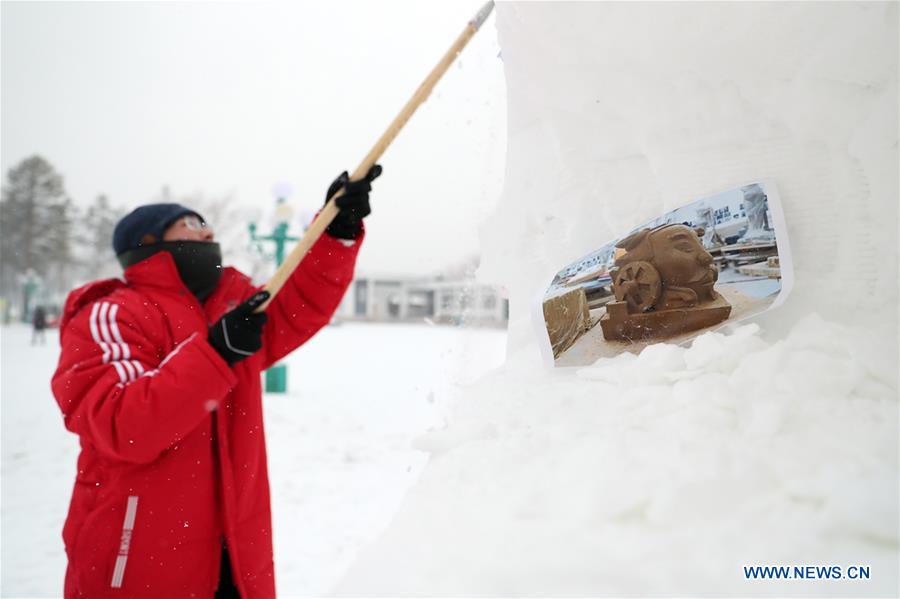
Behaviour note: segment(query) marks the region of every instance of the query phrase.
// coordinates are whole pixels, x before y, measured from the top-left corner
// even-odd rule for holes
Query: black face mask
[[[168,251],[173,259],[181,279],[187,288],[202,302],[213,292],[218,283],[222,269],[222,261],[220,245],[214,242],[198,241],[164,241],[130,250],[118,255],[118,259],[123,268],[127,268],[162,251]]]

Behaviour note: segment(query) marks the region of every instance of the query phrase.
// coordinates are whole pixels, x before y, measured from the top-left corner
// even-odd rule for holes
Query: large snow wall
[[[500,4],[498,17],[508,89],[508,165],[502,205],[484,231],[504,231],[503,236],[485,235],[484,272],[508,284],[513,300],[513,332],[531,336],[530,302],[560,267],[638,224],[708,194],[768,175],[776,180],[782,197],[794,258],[796,283],[793,299],[777,319],[785,323],[812,310],[835,320],[859,322],[860,317],[886,311],[896,318],[898,293],[897,232],[898,187],[897,172],[897,6],[883,3],[680,3]]]
[[[505,188],[496,213],[482,228],[484,277],[507,284],[511,301],[510,354],[506,367],[470,389],[454,407],[448,427],[420,439],[419,447],[432,453],[431,463],[384,535],[362,555],[336,592],[342,595],[785,595],[898,596],[898,5],[894,3],[628,3],[498,3],[497,18],[508,89],[508,150]],[[795,285],[787,304],[723,333],[705,333],[688,348],[662,344],[578,370],[541,368],[531,315],[533,302],[559,268],[631,227],[699,197],[766,176],[777,180],[793,250]],[[870,565],[870,580],[747,581],[742,565]]]

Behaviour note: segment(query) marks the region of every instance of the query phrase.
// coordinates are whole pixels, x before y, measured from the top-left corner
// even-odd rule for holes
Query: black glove
[[[208,343],[232,366],[238,362],[252,355],[262,347],[262,328],[267,320],[266,312],[254,313],[255,309],[266,301],[270,296],[269,292],[264,290],[256,293],[244,303],[223,315],[208,331]]]
[[[330,186],[326,195],[326,203],[340,188],[345,188],[345,193],[334,202],[340,211],[328,227],[327,231],[331,236],[341,239],[355,240],[360,233],[362,219],[370,214],[369,193],[371,189],[371,184],[382,172],[382,167],[376,164],[368,172],[364,178],[358,181],[350,181],[347,171],[343,172]]]

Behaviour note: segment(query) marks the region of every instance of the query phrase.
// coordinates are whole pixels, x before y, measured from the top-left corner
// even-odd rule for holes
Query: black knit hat
[[[114,230],[112,244],[116,255],[146,245],[161,241],[166,228],[178,219],[186,215],[194,215],[203,220],[202,216],[195,211],[176,203],[159,203],[140,206],[121,219],[117,224]]]

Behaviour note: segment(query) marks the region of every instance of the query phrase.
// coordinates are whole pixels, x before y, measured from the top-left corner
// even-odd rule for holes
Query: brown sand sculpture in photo
[[[682,224],[669,224],[639,231],[620,241],[615,247],[625,251],[617,259],[611,273],[616,301],[609,303],[600,322],[605,339],[631,341],[670,337],[680,333],[708,327],[726,320],[731,312],[731,306],[713,287],[719,276],[712,258],[700,242],[703,233]]]

